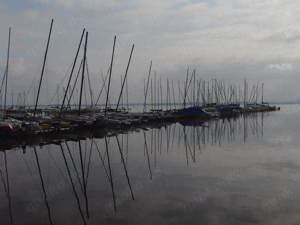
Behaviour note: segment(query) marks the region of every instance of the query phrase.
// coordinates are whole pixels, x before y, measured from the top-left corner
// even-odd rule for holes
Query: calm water
[[[108,137],[104,139],[85,140],[41,147],[11,150],[0,154],[1,165],[0,178],[0,224],[20,224],[24,225],[43,224],[123,224],[138,225],[179,224],[226,224],[230,225],[239,224],[300,224],[300,105],[283,105],[281,111],[255,115],[234,120],[223,120],[212,121],[196,126],[176,124],[158,129],[151,129]]]

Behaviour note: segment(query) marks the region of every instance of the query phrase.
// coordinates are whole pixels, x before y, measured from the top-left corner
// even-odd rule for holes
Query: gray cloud
[[[300,2],[291,0],[284,1],[274,0],[231,0],[227,1],[215,0],[173,0],[159,1],[129,0],[125,2],[120,0],[113,1],[109,0],[27,0],[22,3],[16,1],[6,2],[0,2],[0,24],[4,32],[11,25],[13,29],[10,90],[21,92],[29,89],[34,77],[38,78],[41,68],[42,58],[51,17],[55,19],[53,34],[50,46],[46,70],[48,93],[43,89],[42,102],[47,102],[50,96],[55,95],[57,84],[61,82],[66,74],[74,56],[76,47],[82,28],[86,27],[89,31],[88,56],[90,70],[95,91],[102,84],[99,76],[101,71],[105,72],[108,67],[114,34],[118,35],[115,66],[113,72],[113,93],[117,94],[120,84],[120,75],[124,73],[125,68],[129,54],[131,44],[135,43],[136,47],[129,76],[130,90],[130,96],[133,101],[141,100],[143,79],[145,79],[150,59],[154,61],[154,70],[164,79],[182,80],[187,66],[196,68],[200,77],[209,79],[214,77],[234,82],[241,82],[245,78],[255,83],[259,80],[266,82],[267,95],[270,100],[286,100],[298,98],[300,94],[295,83],[300,81],[297,75],[300,71],[298,66],[299,62],[300,52],[297,45],[300,34],[298,7],[300,7]],[[0,60],[1,69],[4,67],[7,36],[3,31],[0,40],[1,45]],[[281,91],[277,88],[283,85],[290,88]]]

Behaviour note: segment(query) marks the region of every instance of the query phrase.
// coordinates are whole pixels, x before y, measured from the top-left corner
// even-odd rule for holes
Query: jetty
[[[195,69],[191,70],[188,66],[183,83],[178,80],[178,88],[174,89],[176,81],[168,78],[164,81],[153,72],[153,63],[151,59],[144,84],[143,102],[136,104],[129,103],[128,88],[128,76],[130,72],[130,67],[134,51],[134,43],[131,47],[128,62],[124,74],[121,78],[120,92],[114,105],[110,99],[112,78],[117,39],[114,35],[111,59],[106,76],[102,78],[102,85],[99,90],[92,90],[87,60],[88,50],[88,32],[83,28],[71,67],[71,70],[66,83],[62,100],[57,104],[51,104],[44,106],[39,104],[48,52],[51,45],[51,38],[53,26],[53,20],[51,20],[38,87],[33,105],[25,104],[25,93],[23,104],[9,105],[7,101],[7,97],[9,82],[9,61],[11,45],[11,27],[9,31],[6,66],[0,89],[1,102],[0,115],[0,146],[14,146],[9,142],[13,139],[15,143],[26,143],[26,140],[39,140],[43,142],[50,142],[54,140],[78,138],[92,134],[99,136],[109,134],[109,132],[121,132],[131,130],[165,125],[171,123],[195,121],[200,122],[215,119],[236,117],[252,113],[274,111],[279,110],[279,107],[268,104],[264,99],[264,83],[257,83],[250,85],[245,78],[243,86],[238,83],[229,83],[218,79],[205,80],[200,78]],[[84,93],[89,96],[90,103],[83,104]],[[75,97],[74,89],[79,89],[79,96]],[[105,102],[99,103],[104,98]],[[98,93],[95,97],[93,93]],[[137,109],[132,109],[133,105]],[[1,145],[2,142],[8,143]]]

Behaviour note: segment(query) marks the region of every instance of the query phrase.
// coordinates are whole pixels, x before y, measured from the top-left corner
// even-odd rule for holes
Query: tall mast
[[[79,44],[77,50],[73,63],[71,71],[68,82],[64,95],[62,105],[61,103],[60,113],[61,115],[64,106],[67,95],[71,81],[73,74],[74,70],[77,60],[81,45],[84,35],[85,31],[85,27],[82,32],[82,33]]]
[[[146,86],[145,93],[144,106],[143,110],[145,113],[146,109],[146,104],[148,92],[149,81],[151,73],[152,65],[152,61],[151,59],[150,64],[148,74]]]
[[[262,83],[262,105],[264,102],[264,83]]]
[[[112,69],[114,57],[115,46],[116,40],[116,36],[114,36],[114,40],[112,54],[110,67],[109,76],[108,87],[106,99],[105,108],[105,116],[107,112],[108,96],[109,98],[110,87],[111,79]]]
[[[173,81],[172,79],[171,86],[172,84],[172,89],[173,99],[174,109],[176,109],[176,102],[175,97],[175,93]]]
[[[7,92],[8,76],[9,63],[10,47],[10,43],[11,31],[11,27],[9,27],[8,45],[7,54],[6,70],[5,71],[5,86],[4,101],[4,111],[6,110],[7,98]]]
[[[80,73],[82,68],[83,60],[84,59],[82,59],[76,75],[76,76],[72,89],[73,90],[69,89],[70,91],[68,102],[66,107],[67,109],[70,108],[71,110],[71,104],[70,106],[71,100],[72,99],[75,89],[79,76]]]
[[[82,70],[82,76],[81,83],[80,94],[79,98],[80,96],[79,103],[79,109],[78,113],[80,116],[81,110],[82,94],[83,89],[84,77],[85,70],[86,60],[87,43],[88,39],[88,32],[86,32],[85,38],[84,53],[83,59]]]
[[[184,108],[186,108],[186,101],[187,91],[188,87],[187,89],[188,82],[189,72],[189,66],[187,69],[186,78],[184,90],[184,100],[183,98],[184,102],[183,101]]]
[[[39,98],[40,90],[41,86],[44,73],[45,65],[46,60],[48,51],[49,44],[52,31],[53,23],[53,18],[51,21],[50,29],[47,42],[46,49],[44,56],[43,64],[42,69],[41,75],[40,78],[38,90],[36,98],[35,106],[34,111],[34,116],[36,113],[36,111]]]
[[[133,43],[131,50],[129,59],[126,69],[125,75],[123,81],[121,85],[121,89],[117,104],[116,110],[118,110],[118,108],[120,101],[123,91],[124,86],[127,79],[128,70],[130,65],[131,60],[133,51],[134,49],[134,45]]]
[[[244,81],[244,108],[246,105],[246,78]]]

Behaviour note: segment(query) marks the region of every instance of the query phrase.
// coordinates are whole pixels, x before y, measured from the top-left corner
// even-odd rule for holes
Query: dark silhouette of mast
[[[84,77],[86,62],[86,56],[87,46],[88,36],[88,32],[86,32],[85,42],[84,51],[83,62],[82,69],[82,73],[81,86],[80,91],[79,108],[78,113],[80,116],[81,110],[82,94],[84,81]]]
[[[148,93],[149,81],[151,73],[152,65],[152,61],[151,59],[150,63],[148,75],[147,80],[145,92],[145,94],[144,107],[143,111],[146,111],[147,97]]]
[[[185,109],[186,107],[186,100],[187,96],[188,84],[189,72],[189,68],[187,68],[186,81],[185,80],[184,94],[184,100],[183,98],[184,102],[183,103]]]
[[[36,111],[39,98],[41,85],[42,83],[44,72],[45,66],[48,50],[50,39],[52,31],[53,23],[53,18],[51,21],[50,29],[47,42],[46,49],[43,62],[42,70],[40,78],[38,90],[36,98],[35,106],[34,111],[34,116],[36,113]]]
[[[123,91],[124,86],[127,79],[128,70],[130,65],[131,60],[133,51],[134,49],[134,45],[133,43],[131,50],[129,59],[126,69],[125,75],[123,80],[121,89],[117,104],[116,109],[117,111],[119,106],[120,101]]]
[[[78,56],[81,46],[85,31],[85,27],[82,32],[82,33],[79,44],[77,50],[74,60],[71,71],[68,82],[64,95],[62,104],[61,105],[60,113],[61,115],[64,106],[67,95],[71,81],[73,74],[74,70],[77,60]]]
[[[79,66],[75,80],[74,85],[73,83],[73,87],[70,94],[68,101],[67,108],[71,108],[70,103],[73,96],[74,92],[79,76],[80,72],[82,68],[83,60],[81,60],[80,66]]]
[[[4,99],[4,111],[6,110],[7,98],[7,93],[8,77],[9,62],[10,50],[10,45],[11,31],[11,27],[9,27],[8,45],[7,54],[7,60],[5,74],[5,91],[4,96],[5,94]]]
[[[113,63],[114,58],[115,46],[116,40],[116,36],[114,36],[113,48],[112,53],[110,68],[109,74],[108,87],[106,99],[105,108],[105,115],[106,117],[107,109],[108,99],[110,90],[111,78]]]
[[[262,101],[261,99],[263,105],[264,103],[264,83],[262,83],[262,97],[261,95]]]

